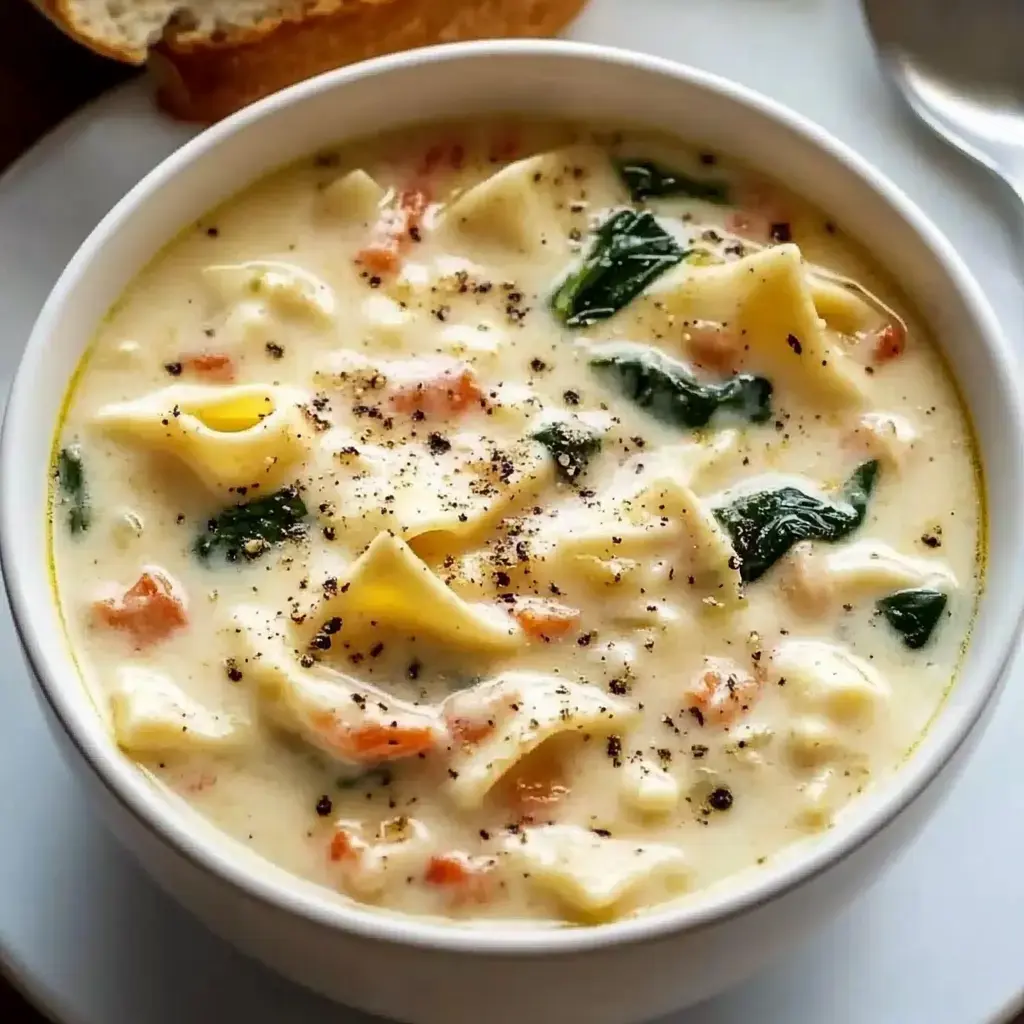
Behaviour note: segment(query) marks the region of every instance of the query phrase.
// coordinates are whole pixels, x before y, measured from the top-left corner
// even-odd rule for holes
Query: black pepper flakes
[[[622,741],[620,737],[614,734],[607,737],[606,750],[608,756],[611,760],[614,767],[620,767],[622,764],[621,756],[622,750]]]
[[[452,446],[450,441],[441,434],[437,432],[433,432],[428,435],[428,448],[432,455],[440,455],[450,451]]]
[[[730,809],[733,804],[733,796],[730,790],[724,787],[718,787],[709,794],[707,803],[713,810],[720,811],[726,811]]]
[[[265,350],[270,357],[274,359],[281,359],[284,355],[284,348],[279,344],[269,340],[265,345]]]
[[[171,362],[164,364],[165,371],[170,375],[176,377],[181,375],[183,371],[183,365],[179,362]]]
[[[802,345],[798,338],[797,338],[792,334],[788,334],[786,339],[787,343],[794,353],[798,355],[802,355]]]
[[[315,806],[316,814],[321,817],[325,817],[331,814],[333,807],[332,800],[328,795],[324,794],[318,800]]]

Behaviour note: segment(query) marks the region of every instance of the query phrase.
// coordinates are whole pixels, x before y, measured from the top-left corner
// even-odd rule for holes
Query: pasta
[[[84,680],[124,755],[238,842],[339,899],[443,919],[598,924],[733,884],[856,812],[860,795],[901,766],[953,683],[981,585],[984,527],[970,428],[941,360],[895,288],[822,212],[743,168],[653,134],[511,120],[427,126],[350,144],[271,175],[186,230],[133,284],[107,318],[73,383],[54,449],[52,523],[56,592]]]

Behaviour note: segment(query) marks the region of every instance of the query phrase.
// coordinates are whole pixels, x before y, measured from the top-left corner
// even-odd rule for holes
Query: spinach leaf
[[[530,436],[546,447],[554,458],[557,473],[565,480],[573,480],[586,469],[591,456],[600,451],[602,444],[601,436],[592,428],[578,420],[573,422],[555,421],[540,428]]]
[[[796,543],[803,540],[837,541],[855,530],[863,521],[880,466],[876,459],[861,464],[853,473],[834,502],[821,499],[789,486],[772,491],[759,492],[742,497],[729,505],[714,509],[714,515],[729,534],[740,561],[740,576],[745,583],[757,580]]]
[[[552,310],[569,328],[583,327],[610,317],[624,307],[657,277],[681,261],[687,253],[672,235],[663,229],[651,213],[623,210],[615,214],[597,230],[589,251],[578,268],[571,272],[556,289],[551,299]]]
[[[659,420],[684,428],[704,427],[719,409],[731,410],[750,422],[760,423],[771,417],[772,384],[767,379],[746,374],[736,375],[719,384],[699,382],[685,366],[655,349],[637,346],[596,352],[590,359],[591,366],[638,406]]]
[[[67,518],[68,528],[72,534],[85,533],[91,522],[91,508],[88,502],[83,464],[80,449],[76,444],[59,451],[57,463],[57,474],[61,495],[61,501],[69,506]]]
[[[194,546],[195,554],[205,559],[213,550],[220,549],[228,561],[236,561],[242,558],[252,560],[261,556],[272,544],[305,537],[307,510],[295,487],[288,487],[272,494],[227,508],[208,522],[207,531],[196,539]]]
[[[876,604],[877,609],[900,635],[905,646],[911,649],[921,648],[928,642],[948,601],[947,594],[929,588],[910,588],[896,591],[881,599]]]
[[[703,180],[691,177],[683,173],[662,167],[650,161],[620,161],[616,165],[619,174],[629,190],[631,197],[634,201],[643,201],[651,197],[681,196],[699,199],[718,204],[727,204],[729,200],[729,188],[726,182],[718,180]]]

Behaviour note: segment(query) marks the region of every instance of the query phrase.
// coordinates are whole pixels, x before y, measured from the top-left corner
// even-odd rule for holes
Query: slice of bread
[[[499,37],[538,37],[556,34],[579,12],[587,0],[33,0],[61,28],[91,48],[122,61],[139,64],[148,61],[157,78],[160,101],[167,110],[184,120],[214,121],[263,96],[315,74],[370,57],[440,42]]]

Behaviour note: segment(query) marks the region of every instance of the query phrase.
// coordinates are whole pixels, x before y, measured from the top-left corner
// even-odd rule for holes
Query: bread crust
[[[38,9],[68,36],[90,49],[102,55],[128,64],[141,65],[147,60],[147,49],[143,47],[136,48],[123,43],[118,43],[93,35],[83,26],[79,24],[72,5],[72,0],[32,0],[33,5]]]
[[[235,29],[210,38],[170,27],[150,54],[150,66],[157,80],[160,105],[182,120],[213,122],[276,90],[334,68],[384,54],[437,43],[485,38],[540,37],[556,34],[578,14],[587,0],[325,0],[299,17],[284,17],[252,29]]]

